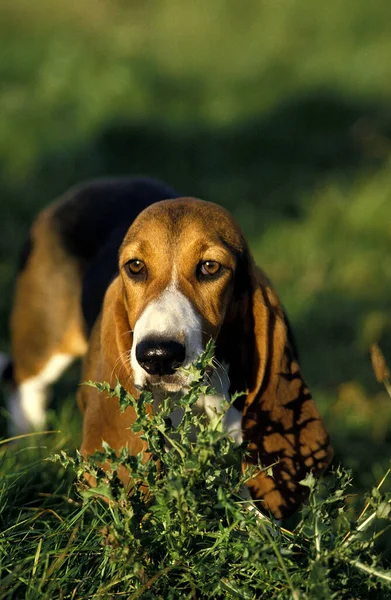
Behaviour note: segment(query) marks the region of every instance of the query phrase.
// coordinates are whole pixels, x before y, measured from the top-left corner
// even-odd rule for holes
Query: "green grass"
[[[353,493],[362,494],[375,487],[389,467],[391,452],[391,401],[373,376],[369,358],[369,344],[378,340],[390,363],[391,345],[390,289],[391,155],[391,37],[389,33],[391,6],[388,0],[315,3],[309,0],[206,1],[191,4],[173,0],[159,0],[140,3],[98,0],[78,2],[7,0],[0,7],[0,350],[9,351],[8,321],[18,253],[34,213],[71,185],[87,177],[140,173],[161,177],[181,191],[224,204],[234,213],[249,239],[256,258],[272,279],[290,316],[299,347],[303,371],[326,420],[335,449],[336,461],[353,471]],[[78,376],[77,367],[55,388],[52,424],[63,433],[28,442],[46,448],[26,450],[18,447],[3,459],[1,472],[10,495],[7,528],[32,509],[51,508],[66,520],[70,506],[64,499],[38,496],[42,493],[68,495],[71,477],[47,462],[32,463],[63,447],[71,451],[80,443],[81,422],[73,396]],[[33,522],[40,532],[60,521],[47,510]],[[384,535],[379,548],[389,559],[391,546]],[[5,434],[5,417],[0,427]]]
[[[246,480],[258,467],[242,474],[240,465],[247,446],[238,447],[222,430],[222,417],[216,414],[210,423],[193,414],[192,408],[200,393],[205,393],[204,376],[213,358],[209,347],[193,369],[194,379],[186,396],[174,402],[166,399],[151,419],[146,406],[153,400],[149,392],[135,400],[118,385],[114,391],[106,384],[95,384],[99,391],[118,397],[121,410],[133,405],[139,418],[133,428],[146,442],[152,459],[144,463],[142,454],[131,457],[125,449],[117,455],[107,444],[86,462],[79,453],[71,456],[62,450],[50,456],[51,464],[37,448],[29,452],[30,466],[8,473],[2,483],[0,517],[4,528],[0,537],[0,598],[202,598],[367,598],[391,597],[391,572],[383,566],[375,542],[390,530],[391,495],[383,494],[382,483],[369,494],[363,511],[356,517],[350,505],[351,484],[349,474],[338,468],[326,481],[317,486],[311,475],[305,481],[310,493],[309,502],[293,530],[282,528],[260,512],[262,505],[255,506],[240,496]],[[120,466],[128,471],[134,483],[131,496],[121,483],[117,472]],[[183,420],[175,430],[167,420],[173,408],[183,410]],[[96,478],[96,488],[89,488],[83,480],[86,473]],[[3,454],[3,465],[14,460],[20,450]],[[190,442],[190,430],[194,426],[198,428],[197,442]],[[76,489],[71,489],[71,469],[77,474]],[[110,460],[111,470],[106,474],[99,465]],[[35,498],[30,497],[38,483]]]

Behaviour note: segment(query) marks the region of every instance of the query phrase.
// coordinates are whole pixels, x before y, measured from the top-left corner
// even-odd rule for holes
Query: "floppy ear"
[[[295,511],[307,496],[308,488],[299,484],[308,472],[319,474],[330,462],[332,454],[329,438],[313,399],[302,377],[293,344],[290,338],[289,325],[277,295],[262,271],[254,266],[252,259],[247,252],[244,280],[240,283],[228,319],[228,330],[235,332],[235,343],[227,346],[231,348],[231,356],[226,357],[230,367],[231,392],[247,390],[247,396],[241,407],[243,416],[242,425],[244,439],[249,441],[249,455],[246,464],[260,464],[263,468],[272,465],[272,477],[262,470],[247,483],[253,498],[264,500],[262,505],[277,518],[285,517]]]
[[[104,363],[105,376],[108,377],[105,381],[109,381],[111,385],[115,385],[117,378],[122,386],[131,391],[133,386],[133,378],[129,358],[133,340],[133,336],[129,322],[125,296],[122,288],[123,284],[121,279],[118,275],[110,285],[106,293],[102,313],[102,317],[100,329],[100,343],[102,358],[102,367]]]
[[[87,355],[84,360],[83,366],[82,381],[108,382],[114,388],[118,379],[123,387],[133,394],[133,378],[129,359],[133,338],[128,319],[122,288],[122,282],[118,276],[110,285],[106,293],[101,313],[95,323],[90,336]],[[78,394],[79,409],[84,413],[90,397],[94,397],[100,394],[94,389],[82,385]]]
[[[117,378],[126,390],[134,395],[133,382],[129,359],[132,339],[121,281],[118,276],[111,284],[107,290],[101,315],[93,328],[89,344],[88,353],[83,366],[83,381],[89,381],[109,382],[111,386],[115,387]],[[78,395],[79,405],[84,415],[82,453],[88,455],[101,448],[102,440],[106,441],[116,450],[127,446],[131,454],[136,454],[140,451],[145,449],[145,443],[129,429],[136,419],[136,413],[131,406],[121,413],[117,399],[88,386],[81,386]],[[128,479],[124,476],[125,484]]]

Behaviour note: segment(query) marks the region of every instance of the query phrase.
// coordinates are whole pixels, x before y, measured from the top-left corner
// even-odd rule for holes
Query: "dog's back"
[[[18,432],[43,426],[47,392],[47,388],[75,358],[84,354],[87,346],[87,335],[99,313],[106,289],[117,272],[118,249],[127,230],[139,212],[154,202],[177,197],[176,192],[162,182],[143,178],[116,178],[91,181],[73,188],[41,212],[33,223],[21,258],[11,319],[11,329],[14,390],[10,403],[10,410],[14,426]]]

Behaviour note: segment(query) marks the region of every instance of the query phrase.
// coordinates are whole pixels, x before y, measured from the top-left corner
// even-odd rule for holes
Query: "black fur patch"
[[[28,236],[24,243],[21,251],[19,257],[18,269],[18,273],[22,272],[25,268],[32,251],[33,247],[33,243],[30,231],[28,235]]]
[[[151,204],[164,199],[176,198],[178,194],[164,183],[150,179],[142,178],[117,178],[119,179],[96,180],[88,182],[70,190],[59,203],[53,217],[54,225],[66,250],[73,255],[82,260],[89,260],[94,259],[102,247],[117,228],[126,226],[126,230],[139,213],[145,208]]]
[[[8,363],[6,365],[3,370],[0,374],[0,377],[2,381],[9,384],[13,384],[14,382],[14,372],[13,363],[11,359],[10,359]]]

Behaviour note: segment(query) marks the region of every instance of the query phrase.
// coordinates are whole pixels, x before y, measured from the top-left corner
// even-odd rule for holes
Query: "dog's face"
[[[199,356],[210,338],[216,339],[224,319],[233,294],[237,265],[245,247],[243,236],[230,215],[219,206],[194,199],[166,200],[153,205],[141,213],[129,230],[120,249],[120,275],[122,279],[129,329],[134,333],[130,358],[136,388],[157,388],[169,392],[178,391],[186,386],[188,378],[178,367],[187,367]]]

